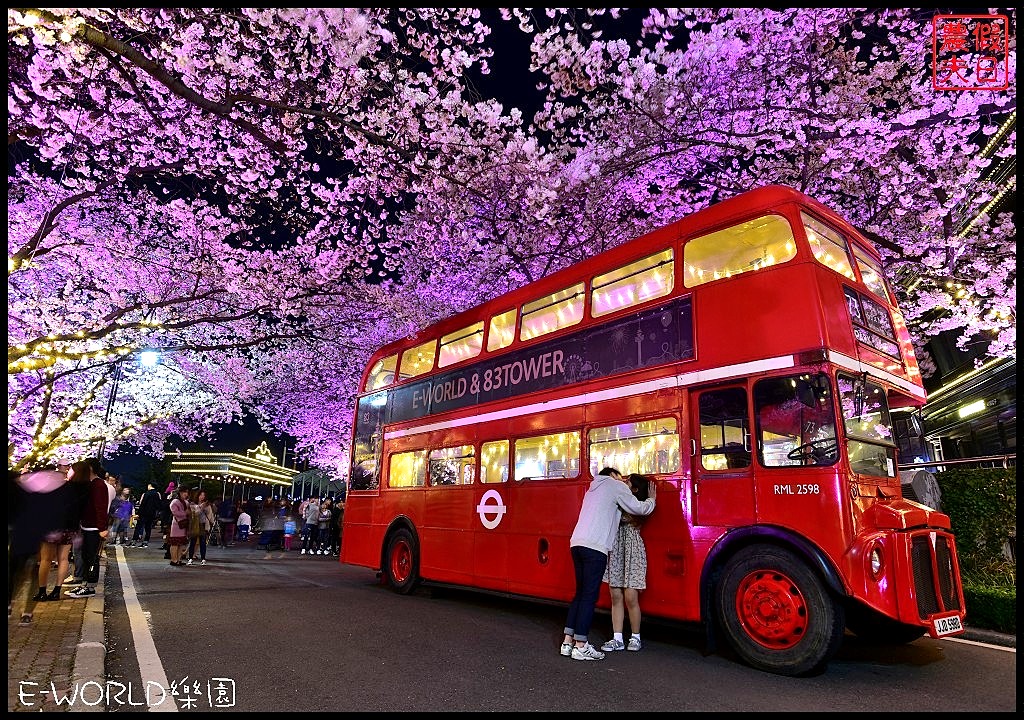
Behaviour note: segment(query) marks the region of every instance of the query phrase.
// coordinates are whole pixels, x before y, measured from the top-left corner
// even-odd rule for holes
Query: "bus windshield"
[[[879,385],[869,380],[866,375],[854,376],[839,374],[839,393],[847,439],[847,446],[851,470],[857,473],[885,477],[896,477],[895,447],[893,441],[892,425],[885,390]]]

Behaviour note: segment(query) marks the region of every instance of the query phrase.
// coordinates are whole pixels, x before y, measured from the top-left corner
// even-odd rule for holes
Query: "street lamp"
[[[111,413],[116,401],[116,397],[122,374],[122,363],[131,355],[129,354],[121,357],[116,361],[111,389],[107,402],[103,419],[104,429],[104,434],[100,441],[97,456],[101,460],[104,456],[106,441],[106,431]],[[146,368],[155,367],[159,362],[160,354],[158,350],[149,349],[139,352],[139,363]]]

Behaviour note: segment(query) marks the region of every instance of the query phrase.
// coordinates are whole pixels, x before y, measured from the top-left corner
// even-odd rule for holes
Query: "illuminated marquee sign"
[[[248,450],[247,455],[258,461],[276,465],[276,456],[272,455],[268,447],[265,439],[257,448]]]

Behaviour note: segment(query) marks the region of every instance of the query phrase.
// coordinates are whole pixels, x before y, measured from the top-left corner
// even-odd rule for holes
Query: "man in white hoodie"
[[[622,511],[635,515],[649,515],[655,508],[656,484],[652,481],[649,485],[649,498],[641,502],[633,495],[628,482],[618,470],[606,466],[594,479],[587,490],[576,526],[570,540],[570,549],[575,569],[576,591],[569,608],[560,655],[583,661],[604,659],[604,653],[594,648],[588,641],[588,634],[593,618],[609,551],[614,543]]]

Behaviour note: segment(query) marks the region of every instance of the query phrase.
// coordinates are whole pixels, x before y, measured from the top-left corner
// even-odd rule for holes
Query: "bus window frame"
[[[517,322],[517,333],[512,344],[505,347],[510,348],[517,342],[522,346],[544,338],[556,336],[560,333],[584,323],[590,318],[590,306],[589,299],[591,278],[584,278],[562,289],[536,297],[532,300],[521,303],[518,309]],[[579,298],[582,306],[579,319],[572,323],[560,326],[542,333],[535,334],[528,338],[522,338],[524,320],[527,315],[526,306],[545,300],[549,300],[553,296],[579,287],[577,291],[568,297],[542,305],[530,311],[533,314]]]
[[[868,251],[867,247],[861,244],[854,238],[851,242],[850,250],[854,260],[854,264],[858,278],[858,283],[870,294],[883,300],[885,306],[895,307],[894,297],[888,280],[885,275],[884,268],[880,259],[876,260],[872,253]],[[872,263],[871,270],[876,271],[882,286],[884,293],[880,294],[874,287],[866,282],[861,267],[861,260],[863,256],[865,264]],[[877,269],[872,265],[877,262]]]
[[[784,203],[766,210],[760,209],[750,214],[743,215],[683,237],[680,242],[678,263],[681,271],[680,284],[680,294],[685,291],[693,292],[696,288],[726,280],[753,272],[771,269],[802,260],[802,250],[806,249],[814,262],[818,262],[811,253],[809,241],[804,231],[798,210],[802,206],[792,203]],[[773,262],[769,265],[765,265],[690,285],[687,281],[687,258],[686,251],[690,243],[757,220],[771,217],[781,218],[788,226],[794,247],[792,255],[785,260]],[[800,236],[803,240],[804,248],[801,248]],[[798,209],[794,218],[794,208]]]
[[[463,443],[461,444],[426,448],[426,482],[425,487],[447,487],[470,486],[476,484],[479,466],[476,443]],[[463,461],[469,458],[471,463],[459,462],[460,474],[454,483],[435,483],[432,468],[435,462],[456,460]],[[434,453],[442,452],[446,450],[465,449],[467,448],[471,451],[468,455],[434,458]],[[464,482],[462,478],[465,474],[465,469],[467,465],[473,469],[469,482]]]
[[[521,319],[520,307],[513,307],[503,311],[489,314],[485,322],[486,337],[485,336],[481,355],[488,354],[497,354],[506,351],[514,346],[518,340],[519,330]],[[512,327],[512,336],[508,344],[493,349],[490,347],[491,335],[493,329],[492,326],[493,319],[511,312],[515,313],[515,318]]]
[[[860,283],[857,267],[853,252],[854,240],[848,232],[839,229],[831,222],[824,219],[807,206],[799,205],[797,211],[800,218],[800,230],[803,240],[811,258],[819,264],[835,273],[849,282]],[[841,238],[844,244],[843,249],[847,264],[853,277],[844,274],[826,264],[816,256],[802,216],[805,215],[834,233]]]
[[[387,479],[386,483],[378,480],[378,486],[388,490],[401,491],[420,489],[427,487],[427,467],[429,460],[429,451],[424,447],[419,447],[414,449],[395,450],[387,454]],[[392,485],[393,473],[393,469],[392,465],[395,457],[405,454],[413,455],[417,453],[422,453],[423,457],[422,467],[418,482],[410,485]]]
[[[435,366],[431,372],[437,372],[446,368],[450,368],[478,359],[485,351],[485,345],[486,339],[485,334],[488,323],[481,319],[448,333],[438,335]],[[442,349],[457,342],[464,340],[477,334],[480,333],[480,345],[478,350],[475,354],[441,365]],[[458,333],[465,333],[448,343],[444,343],[444,339]],[[477,325],[481,326],[480,331],[466,332]]]
[[[605,422],[594,422],[586,423],[583,428],[583,435],[581,439],[585,446],[581,448],[581,454],[586,461],[586,468],[592,478],[596,476],[601,464],[594,466],[591,451],[592,445],[591,434],[596,430],[610,428],[626,424],[635,425],[639,423],[655,421],[670,420],[675,423],[674,433],[667,433],[675,436],[676,440],[676,468],[665,472],[647,471],[640,471],[642,475],[656,477],[670,477],[678,475],[684,471],[685,465],[685,445],[683,435],[685,424],[680,417],[680,412],[678,410],[669,412],[658,411],[641,415],[628,415],[621,417],[619,422],[609,424]],[[630,440],[645,437],[653,438],[662,433],[657,433],[646,436],[631,436]],[[630,474],[632,470],[628,472],[620,468],[624,474]]]
[[[676,243],[668,243],[660,250],[640,256],[621,264],[610,270],[592,274],[586,281],[586,295],[585,320],[600,322],[621,312],[640,309],[649,303],[672,297],[678,288],[679,277],[677,256],[681,250],[681,245],[677,247]],[[609,286],[648,271],[666,266],[671,266],[670,280],[666,292],[660,295],[649,297],[641,301],[615,308],[599,315],[594,312],[595,295]],[[622,269],[669,252],[670,258],[598,286],[595,281],[599,277],[609,275]]]
[[[518,484],[537,481],[546,482],[558,481],[579,482],[584,475],[584,450],[583,437],[584,429],[581,425],[573,428],[549,428],[548,432],[510,437],[509,458],[510,481]],[[517,454],[519,443],[522,441],[558,435],[567,435],[573,433],[577,434],[577,462],[576,475],[555,475],[549,474],[527,475],[520,478],[517,473]],[[568,468],[571,468],[571,460],[569,460]]]

